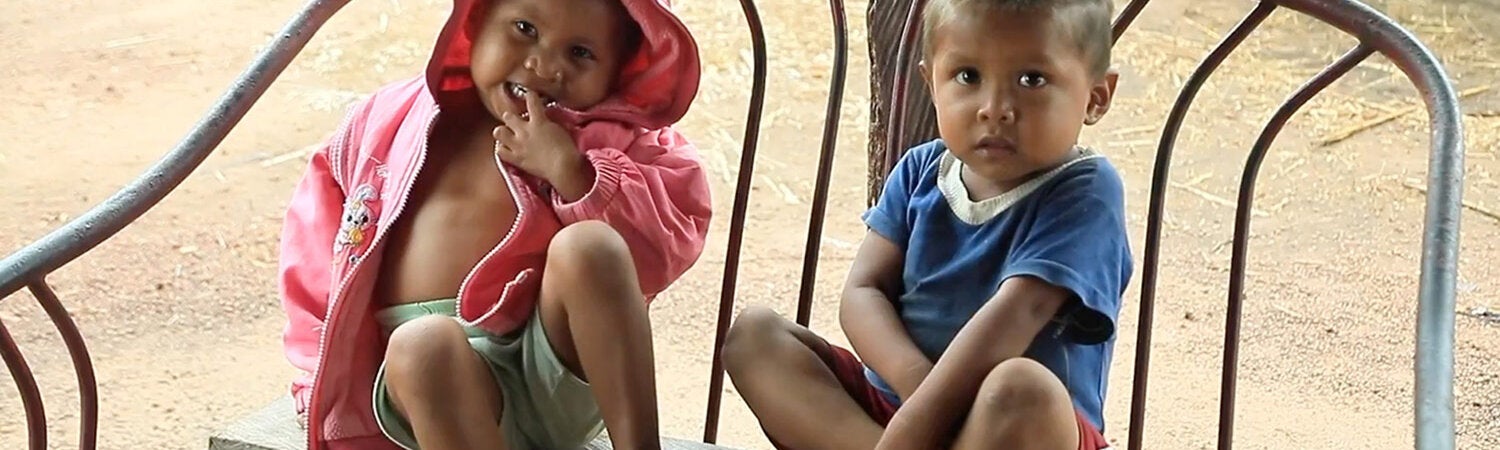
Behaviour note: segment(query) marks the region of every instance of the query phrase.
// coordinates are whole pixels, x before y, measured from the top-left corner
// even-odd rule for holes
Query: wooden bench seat
[[[305,450],[306,440],[304,432],[296,423],[295,415],[290,397],[282,397],[263,408],[243,418],[210,437],[208,450]],[[706,444],[701,442],[664,438],[662,444],[663,450],[732,450],[727,447]],[[588,446],[586,450],[607,450],[612,448],[606,436],[602,436]]]

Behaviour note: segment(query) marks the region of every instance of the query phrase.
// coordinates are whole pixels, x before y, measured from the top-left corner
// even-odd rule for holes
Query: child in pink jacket
[[[306,373],[291,386],[298,412],[305,421],[310,448],[510,448],[579,448],[607,428],[616,449],[659,447],[648,301],[684,273],[700,256],[710,218],[710,193],[694,147],[670,127],[686,113],[697,91],[700,71],[696,43],[663,0],[457,0],[423,76],[386,86],[355,106],[328,144],[315,154],[292,199],[283,228],[279,286],[289,319],[284,338],[289,361]]]

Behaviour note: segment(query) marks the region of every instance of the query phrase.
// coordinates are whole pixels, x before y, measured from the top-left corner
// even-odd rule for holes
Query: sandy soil
[[[168,199],[121,234],[49,278],[90,340],[101,392],[100,448],[203,448],[209,433],[281,395],[292,372],[279,353],[280,314],[273,281],[278,221],[303,160],[277,157],[323,140],[347,103],[380,85],[417,73],[448,5],[440,0],[355,1],[325,29],[210,159]],[[1424,179],[1428,137],[1422,114],[1405,115],[1333,145],[1319,145],[1320,138],[1415,103],[1414,91],[1385,60],[1375,57],[1309,105],[1282,134],[1260,175],[1245,310],[1236,435],[1240,448],[1411,448],[1411,365],[1422,196],[1403,182]],[[7,87],[0,116],[0,214],[0,252],[16,250],[102,200],[154,162],[185,133],[301,2],[289,0],[160,1],[145,3],[64,0],[7,2],[0,6],[0,78]],[[1244,155],[1270,111],[1301,82],[1354,42],[1289,11],[1278,11],[1208,85],[1193,108],[1176,151],[1164,238],[1146,441],[1147,448],[1210,448],[1214,446],[1232,211],[1218,200],[1235,198]],[[793,312],[805,230],[832,55],[826,6],[814,0],[760,1],[770,41],[772,69],[736,307],[760,303]],[[683,1],[678,10],[701,40],[705,78],[699,102],[680,127],[698,142],[714,175],[718,210],[709,251],[690,275],[657,301],[654,311],[663,427],[667,435],[701,437],[715,315],[750,77],[748,36],[734,1]],[[1120,43],[1117,60],[1123,75],[1119,99],[1105,123],[1086,130],[1084,139],[1110,155],[1126,177],[1136,253],[1139,258],[1154,145],[1171,100],[1196,62],[1251,6],[1235,0],[1157,0]],[[862,2],[850,3],[851,61],[814,315],[815,329],[842,343],[833,314],[838,286],[860,236],[868,91]],[[1389,0],[1374,4],[1413,30],[1442,56],[1461,90],[1500,83],[1492,54],[1500,54],[1500,9],[1494,0]],[[1500,323],[1493,316],[1457,316],[1457,406],[1461,449],[1500,445]],[[23,292],[0,302],[0,320],[19,341],[44,385],[54,448],[72,447],[77,435],[76,391],[65,351],[33,299]],[[1465,98],[1468,151],[1467,200],[1500,211],[1500,93],[1499,89]],[[1500,220],[1465,211],[1458,310],[1500,310]],[[1124,444],[1137,319],[1138,275],[1126,299],[1107,415],[1112,439]],[[742,402],[728,389],[721,442],[744,448],[769,448]],[[0,448],[22,448],[26,433],[18,395],[0,387]]]

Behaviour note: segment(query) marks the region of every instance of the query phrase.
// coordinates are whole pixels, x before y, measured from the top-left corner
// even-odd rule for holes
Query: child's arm
[[[869,229],[852,264],[840,308],[840,324],[858,355],[903,399],[909,398],[932,369],[932,361],[918,349],[899,317],[896,302],[904,289],[902,277],[905,254],[911,233],[909,204],[913,189],[920,182],[942,154],[941,149],[932,142],[909,150],[891,171],[878,202],[862,216]]]
[[[311,391],[312,375],[318,363],[319,331],[324,325],[330,282],[333,240],[339,225],[342,199],[341,191],[329,173],[327,148],[314,154],[304,176],[297,186],[286,213],[281,236],[279,285],[282,304],[288,318],[283,337],[286,355],[291,364],[303,372],[293,384],[292,393],[299,413],[305,412]]]
[[[630,249],[644,293],[649,297],[663,290],[692,266],[703,251],[711,214],[711,196],[706,175],[698,161],[696,148],[672,130],[661,130],[642,136],[627,148],[593,147],[580,149],[586,171],[592,172],[592,177],[577,177],[589,180],[582,190],[567,192],[560,182],[551,195],[554,210],[564,226],[591,219],[606,222],[623,237]]]
[[[696,148],[671,129],[653,130],[637,137],[635,130],[607,123],[582,129],[577,143],[560,126],[549,119],[539,97],[529,92],[526,98],[529,114],[527,119],[508,113],[501,116],[503,125],[495,129],[495,136],[501,143],[498,153],[501,159],[549,181],[554,212],[565,226],[592,219],[607,223],[624,238],[632,254],[643,292],[648,299],[666,288],[696,262],[704,247],[711,211],[708,180],[698,160]],[[631,141],[622,148],[599,144],[619,145],[626,140]]]
[[[1071,294],[1066,290],[1029,276],[1006,279],[997,292],[960,331],[925,380],[891,421],[880,443],[881,448],[904,449],[945,447],[972,406],[981,383],[989,371],[1005,360],[1020,356]]]
[[[901,399],[908,399],[933,369],[933,363],[918,349],[901,322],[892,300],[901,293],[902,248],[872,230],[866,236],[853,261],[844,290],[839,312],[840,325],[854,348],[864,361],[890,385]]]
[[[620,233],[629,246],[640,278],[642,290],[649,296],[659,293],[691,267],[702,253],[711,215],[711,196],[706,175],[696,157],[696,148],[674,132],[662,131],[625,149],[603,147],[582,149],[595,175],[592,187],[574,200],[555,194],[553,198],[554,210],[565,225],[587,220],[599,220],[607,223]]]
[[[325,324],[334,254],[334,239],[341,222],[344,192],[336,178],[337,167],[332,167],[333,153],[346,154],[343,146],[352,135],[352,113],[332,136],[312,157],[290,200],[284,219],[280,240],[278,285],[282,306],[289,319],[283,331],[284,350],[290,363],[302,372],[292,383],[291,391],[298,414],[305,413],[311,396],[313,376],[318,364],[321,331]],[[369,100],[355,106],[357,112],[368,108]]]
[[[1009,252],[997,291],[960,330],[928,376],[890,422],[879,447],[896,449],[945,447],[970,409],[984,379],[995,366],[1007,359],[1022,356],[1042,330],[1059,333],[1057,338],[1079,345],[1097,345],[1113,337],[1120,299],[1132,269],[1123,209],[1123,186],[1114,170],[1102,162],[1092,169],[1067,176],[1046,192],[1032,193],[1047,197],[1026,230],[1016,237],[1020,244]],[[1063,311],[1058,329],[1046,326]]]

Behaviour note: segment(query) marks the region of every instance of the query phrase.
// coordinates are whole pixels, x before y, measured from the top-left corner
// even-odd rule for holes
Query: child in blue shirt
[[[734,323],[723,353],[731,379],[777,448],[1004,449],[1095,450],[1107,448],[1102,412],[1120,302],[1132,272],[1121,178],[1105,157],[1076,143],[1082,126],[1097,123],[1108,109],[1118,75],[1110,69],[1112,7],[1108,0],[931,0],[924,12],[923,57],[920,68],[932,95],[941,139],[912,148],[895,167],[876,206],[863,215],[869,230],[850,269],[840,308],[840,324],[860,358],[765,308],[749,308]]]

